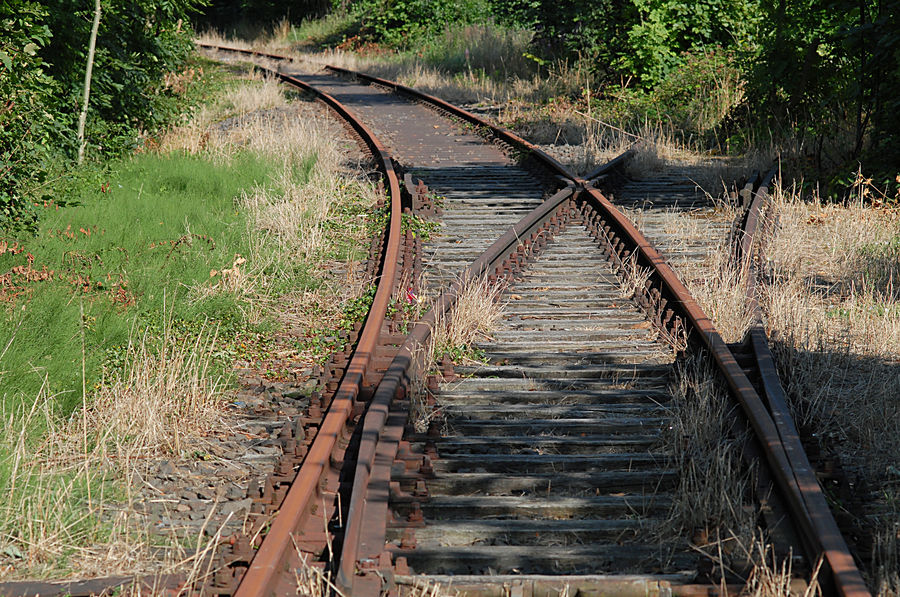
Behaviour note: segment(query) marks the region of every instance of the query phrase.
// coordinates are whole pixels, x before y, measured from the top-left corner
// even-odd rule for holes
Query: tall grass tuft
[[[509,80],[515,78],[530,78],[538,72],[538,64],[530,56],[530,45],[535,33],[522,29],[506,28],[490,23],[469,25],[451,25],[444,29],[442,34],[426,41],[419,53],[426,62],[444,72],[452,74],[477,72],[499,81]]]

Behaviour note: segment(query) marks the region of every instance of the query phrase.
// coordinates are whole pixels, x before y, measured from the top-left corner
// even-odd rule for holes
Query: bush
[[[74,125],[81,106],[84,73],[93,6],[85,1],[81,10],[74,10],[68,0],[0,0],[0,91],[0,229],[34,229],[36,219],[34,203],[43,200],[42,184],[51,169],[62,169],[75,152]],[[174,93],[163,85],[163,75],[180,67],[192,49],[188,28],[182,25],[192,9],[203,0],[104,0],[95,58],[86,136],[89,148],[109,156],[134,149],[140,131],[157,128],[175,115]]]
[[[449,25],[465,25],[484,22],[489,19],[491,12],[486,0],[359,0],[352,6],[353,13],[362,21],[362,33],[373,40],[380,41],[396,47],[406,48],[413,42],[438,34]]]
[[[644,85],[653,86],[663,83],[668,74],[684,63],[684,58],[720,44],[732,48],[744,49],[749,45],[752,34],[761,14],[759,0],[704,0],[700,2],[684,2],[680,0],[635,0],[634,5],[637,12],[626,34],[625,51],[620,53],[617,63],[628,74],[636,76]]]
[[[504,78],[512,76],[527,76],[532,74],[535,69],[535,62],[528,57],[533,33],[527,30],[502,27],[491,23],[486,24],[449,26],[440,34],[425,42],[420,52],[422,57],[431,64],[451,72],[461,72],[480,71]]]
[[[179,69],[192,49],[189,27],[184,24],[197,0],[178,0],[163,2],[148,0],[106,0],[103,5],[95,57],[86,135],[89,146],[111,155],[133,148],[138,131],[157,127],[172,115],[162,108],[161,96],[166,95],[161,83],[164,73]],[[41,53],[51,65],[48,72],[60,84],[63,96],[60,112],[76,115],[80,107],[93,6],[83,2],[83,9],[73,11],[68,0],[46,0],[44,4],[48,10],[48,23],[53,34],[51,42]]]
[[[28,192],[43,181],[50,159],[51,149],[61,136],[60,131],[70,123],[64,116],[52,113],[49,106],[58,87],[45,71],[46,65],[37,52],[48,44],[51,32],[44,22],[48,12],[36,2],[0,2],[0,27],[5,33],[0,39],[0,141],[0,227],[30,228],[34,223],[34,212],[26,198]]]
[[[687,131],[701,134],[715,129],[723,123],[744,99],[744,76],[733,52],[717,49],[684,54],[680,57],[682,66],[671,72],[652,92],[653,99],[661,115],[666,114],[678,127]]]

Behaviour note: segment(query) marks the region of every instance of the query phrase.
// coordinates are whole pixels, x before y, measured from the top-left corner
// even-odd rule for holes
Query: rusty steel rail
[[[745,212],[736,245],[737,264],[744,278],[746,301],[752,320],[742,343],[747,349],[759,379],[758,387],[773,421],[778,436],[791,463],[794,482],[800,489],[801,503],[797,505],[804,515],[802,539],[810,558],[823,557],[823,566],[826,576],[824,584],[840,595],[869,595],[847,544],[830,510],[827,500],[801,442],[799,433],[791,416],[786,397],[767,338],[763,311],[759,303],[759,265],[763,259],[763,247],[761,219],[770,200],[769,189],[777,175],[774,167],[753,192]]]
[[[289,561],[296,556],[295,536],[323,501],[334,501],[335,495],[327,495],[323,487],[326,476],[335,473],[333,460],[335,451],[342,442],[349,440],[348,424],[364,388],[375,385],[377,374],[374,370],[374,358],[380,339],[389,303],[397,282],[400,255],[401,227],[401,196],[400,183],[388,151],[369,128],[336,99],[295,77],[268,69],[263,70],[288,84],[311,93],[338,113],[343,120],[352,127],[369,148],[385,179],[390,216],[376,292],[352,357],[327,413],[303,463],[288,491],[280,508],[234,594],[238,597],[270,595],[278,590]],[[199,44],[204,47],[285,60],[290,58],[248,50]],[[323,550],[327,542],[323,535],[321,542]],[[326,529],[324,520],[319,529]]]
[[[541,149],[512,132],[489,122],[472,113],[439,98],[393,81],[344,68],[326,64],[325,69],[332,72],[388,88],[394,91],[435,107],[459,119],[488,131],[500,141],[526,154],[533,155],[547,168],[561,178],[570,181],[575,181],[575,175],[564,166]]]
[[[510,273],[516,266],[509,262],[524,264],[526,249],[531,243],[546,243],[545,231],[555,225],[561,210],[567,209],[576,189],[570,185],[553,195],[508,230],[462,273],[460,279],[438,298],[434,306],[417,324],[400,349],[378,387],[365,416],[360,446],[336,583],[349,594],[377,595],[380,588],[380,579],[377,575],[359,576],[356,571],[376,570],[388,564],[381,559],[384,549],[391,468],[403,434],[405,418],[397,418],[389,424],[391,402],[406,396],[411,380],[420,372],[425,348],[437,320],[454,307],[458,293],[465,281],[487,275],[497,279],[503,272]]]
[[[563,181],[573,181],[577,177],[563,165],[538,147],[512,132],[496,125],[474,114],[437,97],[390,80],[332,65],[321,65],[328,72],[353,78],[386,88],[431,106],[465,122],[486,131],[497,140],[526,155],[532,156],[545,168]],[[296,61],[292,57],[260,51],[201,43],[196,43],[200,48],[232,52],[275,60]],[[279,78],[285,76],[278,73]]]
[[[637,254],[637,266],[649,268],[652,272],[647,291],[659,293],[660,316],[675,328],[681,327],[687,332],[688,338],[708,351],[745,414],[760,445],[777,486],[788,504],[796,525],[813,561],[821,554],[831,571],[825,585],[832,584],[835,594],[844,596],[865,597],[869,592],[838,529],[835,521],[799,441],[788,443],[790,436],[786,433],[783,437],[775,418],[710,320],[672,269],[633,224],[596,189],[588,188],[585,193],[594,206],[615,246],[620,244],[622,255]],[[778,419],[790,420],[789,412],[779,410]]]
[[[651,270],[651,276],[643,290],[646,309],[655,313],[654,323],[674,336],[682,332],[692,344],[707,351],[746,415],[778,488],[787,502],[812,560],[823,554],[829,578],[819,581],[836,595],[863,597],[869,593],[846,547],[814,477],[800,446],[781,433],[773,415],[710,320],[672,269],[643,235],[602,193],[580,179],[578,188],[561,191],[527,216],[466,270],[469,276],[492,271],[494,276],[501,275],[497,263],[515,258],[517,264],[524,262],[524,239],[540,238],[541,229],[565,202],[571,200],[585,203],[589,227],[607,240],[608,253],[620,266],[626,259],[634,258],[637,266]],[[381,383],[364,422],[363,447],[360,452],[338,577],[339,586],[355,595],[376,595],[380,589],[381,575],[365,573],[390,568],[389,554],[383,551],[389,494],[390,468],[403,433],[403,420],[389,422],[391,401],[405,397],[418,366],[414,356],[427,339],[437,313],[451,309],[456,294],[454,289],[445,294],[408,339]],[[516,238],[515,247],[509,244],[509,238]]]
[[[222,46],[214,44],[210,44],[199,42],[195,42],[195,45],[201,48],[220,51],[225,51],[244,54],[246,55],[257,56],[269,59],[283,61],[296,61],[293,57],[265,52],[249,49],[240,48],[229,46]]]
[[[388,152],[374,134],[342,104],[332,97],[289,75],[274,73],[283,81],[315,94],[356,130],[371,150],[385,179],[390,208],[390,217],[383,255],[382,267],[375,295],[354,353],[318,433],[279,510],[235,593],[235,597],[244,597],[268,595],[277,587],[289,558],[295,555],[294,535],[322,501],[333,501],[335,496],[323,494],[322,481],[331,469],[333,453],[340,442],[348,439],[347,424],[364,387],[373,385],[374,370],[373,363],[390,300],[394,292],[399,266],[401,231],[401,197],[400,184]]]

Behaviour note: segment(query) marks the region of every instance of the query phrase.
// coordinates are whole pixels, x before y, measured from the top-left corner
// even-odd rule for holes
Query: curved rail
[[[453,308],[459,291],[466,280],[499,273],[503,263],[518,253],[524,256],[523,239],[540,242],[542,229],[549,227],[574,193],[574,187],[568,186],[546,200],[523,218],[496,241],[462,273],[461,278],[439,297],[434,306],[417,324],[394,359],[378,388],[365,416],[360,447],[337,578],[338,585],[352,595],[359,592],[357,569],[365,570],[367,566],[376,567],[383,548],[386,529],[391,468],[403,434],[405,420],[397,420],[391,425],[387,424],[392,400],[403,398],[422,363],[423,350],[439,317]],[[366,594],[377,594],[377,587],[371,587]]]
[[[331,96],[289,75],[268,71],[283,81],[314,94],[337,112],[360,136],[369,147],[387,182],[388,198],[390,202],[390,217],[377,289],[356,348],[323,422],[303,463],[288,491],[279,510],[235,593],[235,597],[250,597],[270,594],[279,581],[279,577],[294,549],[293,536],[302,526],[323,499],[332,500],[334,496],[324,496],[321,482],[332,465],[332,456],[340,441],[345,438],[346,427],[362,389],[373,382],[373,359],[398,274],[401,233],[401,197],[400,184],[388,152],[373,133],[343,105]]]
[[[473,125],[487,129],[501,141],[509,144],[519,150],[533,155],[549,169],[559,176],[570,181],[575,179],[575,175],[560,163],[538,147],[508,130],[493,124],[461,108],[434,96],[390,80],[336,66],[325,65],[326,70],[389,88],[394,91],[431,105]]]
[[[432,106],[470,124],[488,131],[498,140],[525,154],[533,156],[549,171],[567,181],[575,180],[575,175],[559,162],[538,147],[510,131],[439,98],[390,80],[332,65],[323,65],[324,69],[333,73],[354,78],[387,88]],[[275,60],[294,61],[292,57],[265,52],[203,43],[197,43],[200,48],[233,52]]]

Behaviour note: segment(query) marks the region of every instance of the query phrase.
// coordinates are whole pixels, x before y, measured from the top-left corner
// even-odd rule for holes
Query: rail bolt
[[[417,544],[415,534],[415,530],[408,528],[403,530],[400,541],[400,549],[415,549]]]
[[[421,509],[421,506],[419,502],[413,502],[411,510],[407,517],[407,522],[413,523],[424,522],[424,515]]]

